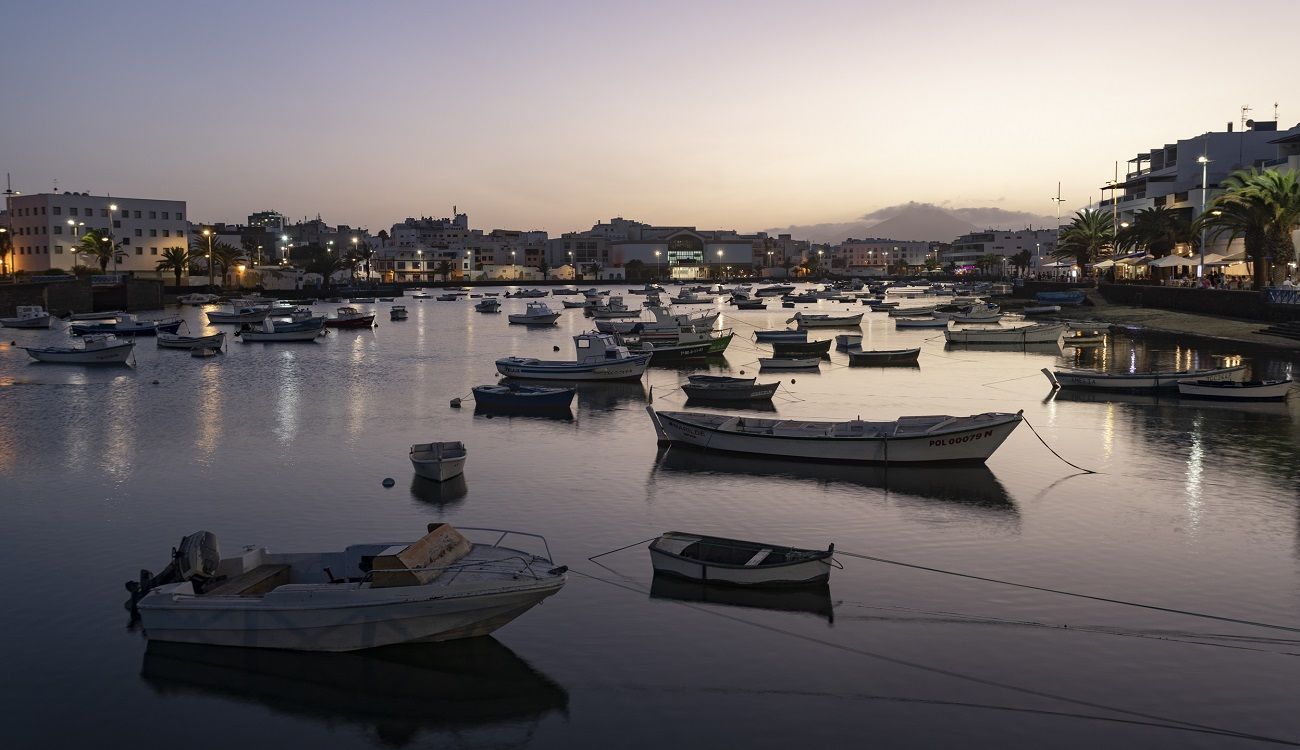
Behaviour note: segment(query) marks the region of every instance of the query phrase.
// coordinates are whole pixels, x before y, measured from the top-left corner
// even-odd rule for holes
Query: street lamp
[[[1203,154],[1197,158],[1197,163],[1201,165],[1202,173],[1201,207],[1200,212],[1202,216],[1205,212],[1208,188],[1208,165],[1210,161],[1206,155]],[[1198,278],[1204,278],[1205,249],[1206,241],[1206,229],[1202,221],[1200,244],[1200,258],[1198,268]]]
[[[113,234],[112,230],[113,214],[118,208],[116,204],[109,204],[108,208],[109,212],[108,221],[106,229],[107,237],[105,237],[105,241],[109,242],[109,248],[113,255],[115,283],[117,279],[119,256],[113,240]]]
[[[818,249],[818,268],[819,278],[824,278],[825,274],[823,267],[824,250]]]
[[[207,261],[209,276],[209,287],[213,286],[213,281],[214,277],[213,270],[213,260],[212,231],[206,228],[201,231],[207,241],[208,246]]]
[[[510,253],[512,261],[511,263],[513,274],[517,281],[519,277],[519,272],[515,264],[516,264],[515,257],[516,259],[516,251],[512,250]]]
[[[6,234],[9,228],[0,226],[0,235]],[[0,263],[7,263],[5,260],[5,256],[0,256]],[[3,269],[7,272],[9,270],[6,268]]]
[[[715,252],[718,258],[718,274],[720,281],[722,276],[722,259],[723,251],[720,249]]]
[[[662,273],[660,260],[661,254],[661,250],[655,250],[654,254],[656,258],[656,278],[662,278]]]

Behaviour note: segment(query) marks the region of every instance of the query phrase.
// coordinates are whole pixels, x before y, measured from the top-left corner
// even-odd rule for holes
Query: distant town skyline
[[[1024,2],[891,4],[866,2],[589,4],[580,2],[439,4],[233,3],[203,7],[123,0],[111,8],[59,1],[10,7],[5,18],[13,30],[0,50],[6,80],[5,125],[0,130],[0,167],[24,193],[64,190],[186,200],[193,219],[236,221],[264,209],[381,229],[408,216],[470,212],[478,226],[566,232],[620,215],[652,223],[762,230],[865,222],[885,209],[914,201],[954,210],[976,226],[1052,216],[1057,181],[1062,182],[1063,215],[1096,200],[1116,161],[1169,141],[1237,123],[1246,104],[1253,119],[1272,120],[1277,101],[1282,128],[1300,122],[1300,100],[1286,101],[1297,54],[1241,26],[1216,23],[1223,6],[1192,0],[1159,21],[1159,43],[1174,59],[1151,63],[1140,51],[1151,40],[1128,4],[1099,0],[1084,10]],[[1296,3],[1272,0],[1251,6],[1251,21],[1287,29],[1300,20]]]

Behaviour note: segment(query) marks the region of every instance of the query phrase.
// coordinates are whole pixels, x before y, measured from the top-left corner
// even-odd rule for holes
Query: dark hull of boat
[[[774,357],[795,357],[827,354],[834,340],[830,339],[818,341],[798,342],[772,342]]]
[[[918,364],[919,351],[910,351],[908,352],[849,352],[849,366],[914,366]]]
[[[561,389],[552,393],[530,394],[514,392],[510,393],[500,393],[477,389],[473,390],[476,405],[490,409],[516,411],[543,410],[568,410],[577,392],[573,389]]]
[[[374,319],[374,315],[370,315],[352,319],[340,320],[327,318],[324,325],[331,328],[347,329],[360,328],[368,328],[372,326]]]

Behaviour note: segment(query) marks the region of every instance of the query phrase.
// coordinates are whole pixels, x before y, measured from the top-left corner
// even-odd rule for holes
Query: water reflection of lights
[[[223,420],[222,412],[223,396],[220,368],[214,367],[205,367],[200,369],[200,380],[199,397],[197,402],[198,436],[195,443],[197,450],[196,460],[204,466],[210,466],[219,444]]]
[[[1203,417],[1198,414],[1192,421],[1191,444],[1187,464],[1187,506],[1189,521],[1189,530],[1194,531],[1198,528],[1202,512],[1202,491],[1204,448],[1202,438],[1202,429]]]
[[[129,475],[137,443],[136,432],[139,422],[137,415],[139,388],[135,387],[131,377],[123,375],[113,379],[108,385],[109,396],[101,406],[106,412],[107,418],[105,422],[106,436],[100,443],[101,467],[103,471],[118,479],[124,479]]]
[[[286,349],[280,353],[280,375],[276,380],[278,386],[276,398],[276,422],[274,433],[278,442],[285,445],[290,444],[296,436],[298,425],[298,376],[296,370],[296,356],[293,351]]]

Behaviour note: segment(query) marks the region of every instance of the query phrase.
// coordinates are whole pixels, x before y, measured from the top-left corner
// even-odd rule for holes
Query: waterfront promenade
[[[1300,341],[1258,332],[1269,324],[1261,321],[1243,320],[1212,315],[1109,303],[1096,293],[1090,293],[1089,297],[1093,305],[1063,310],[1063,315],[1070,319],[1089,320],[1129,326],[1140,326],[1148,332],[1236,342],[1254,346],[1300,352]]]

